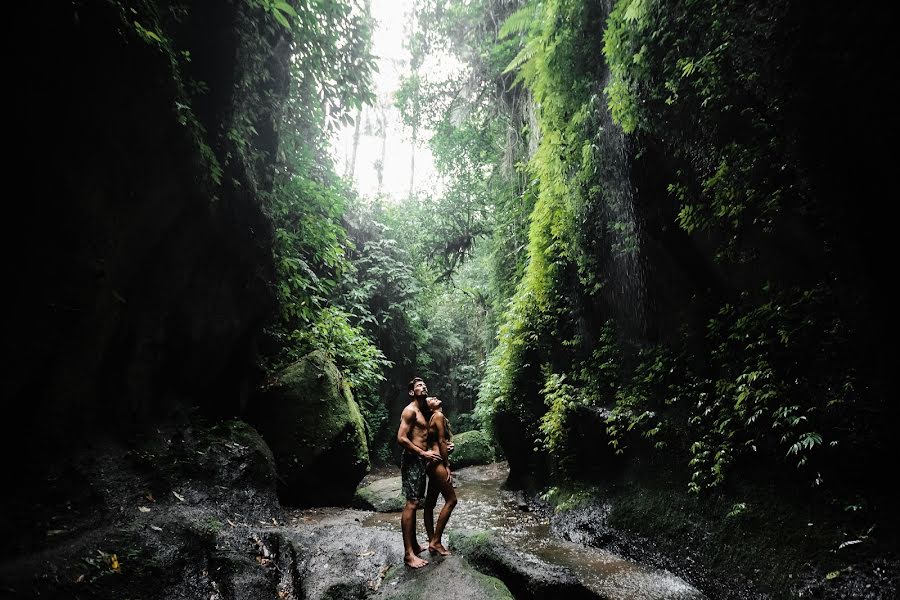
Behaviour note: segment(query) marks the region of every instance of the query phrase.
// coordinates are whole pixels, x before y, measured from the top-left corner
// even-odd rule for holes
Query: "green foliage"
[[[509,17],[500,31],[502,45],[512,43],[515,53],[504,70],[517,73],[512,85],[523,84],[534,99],[540,131],[528,132],[540,141],[523,171],[529,179],[521,194],[532,207],[528,232],[527,259],[513,296],[499,324],[497,346],[489,358],[477,413],[489,424],[501,413],[516,414],[526,439],[538,441],[535,452],[549,451],[564,469],[567,451],[566,437],[576,392],[583,402],[591,402],[595,395],[579,391],[578,381],[565,373],[572,373],[575,364],[592,351],[576,333],[577,317],[588,297],[602,285],[588,244],[595,232],[580,227],[604,199],[598,184],[598,155],[591,150],[593,133],[589,128],[596,108],[598,64],[588,58],[591,45],[599,42],[599,15],[595,8],[575,1],[531,2]],[[545,370],[542,380],[534,375],[538,364]]]
[[[505,21],[495,46],[514,51],[505,68],[532,95],[538,108],[539,142],[525,170],[530,182],[523,192],[533,198],[525,267],[498,327],[497,346],[489,356],[476,414],[489,426],[501,414],[517,416],[524,438],[540,441],[534,451],[547,452],[555,465],[564,467],[574,449],[571,422],[581,406],[610,408],[606,432],[616,453],[638,443],[682,457],[692,473],[691,491],[720,486],[737,460],[757,455],[765,462],[794,464],[814,483],[820,483],[824,452],[849,437],[834,425],[858,387],[853,370],[840,363],[846,355],[847,328],[830,302],[828,289],[814,283],[802,288],[771,284],[744,294],[713,316],[707,332],[685,332],[683,341],[633,348],[623,343],[616,323],[608,322],[586,337],[574,325],[606,284],[605,257],[633,255],[638,249],[634,223],[618,221],[618,200],[603,177],[610,148],[603,136],[617,135],[605,124],[599,87],[604,84],[609,109],[624,131],[659,139],[677,167],[667,189],[678,204],[676,223],[686,234],[707,236],[716,246],[716,259],[723,264],[746,264],[758,255],[759,246],[747,242],[772,235],[786,219],[809,219],[810,201],[783,140],[779,98],[762,87],[757,52],[775,29],[765,18],[778,19],[779,5],[743,21],[746,14],[716,0],[683,3],[649,0],[621,0],[616,6],[603,33],[600,3],[559,0],[527,3]],[[608,79],[595,55],[601,36],[610,70]]]
[[[457,411],[471,410],[479,381],[485,352],[483,345],[485,285],[482,274],[483,260],[471,261],[457,268],[452,279],[440,278],[435,266],[426,259],[427,253],[418,234],[424,223],[434,222],[440,217],[433,212],[433,205],[419,202],[412,198],[397,205],[385,205],[379,202],[358,203],[345,215],[353,245],[349,253],[351,274],[345,278],[340,291],[341,302],[391,363],[379,388],[381,406],[394,402],[397,396],[406,392],[406,384],[412,373],[422,376],[445,402],[445,410],[452,416]],[[396,423],[384,421],[374,431],[376,451],[393,448]]]
[[[526,2],[417,0],[411,45],[411,68],[395,100],[409,129],[434,132],[429,142],[442,183],[438,191],[407,198],[396,205],[358,203],[336,177],[320,141],[369,96],[365,12],[348,4],[322,1],[314,5],[329,15],[318,21],[309,6],[286,12],[274,2],[259,3],[279,28],[287,21],[295,37],[294,90],[284,119],[290,130],[280,148],[281,163],[269,208],[275,220],[280,322],[272,331],[282,349],[275,363],[283,364],[313,348],[327,348],[347,374],[363,404],[376,452],[386,454],[391,433],[384,400],[401,394],[411,371],[423,375],[468,411],[480,379],[473,413],[487,431],[516,436],[553,465],[557,476],[571,476],[583,414],[606,415],[605,431],[613,453],[647,449],[690,472],[693,493],[720,486],[742,460],[797,469],[812,483],[821,483],[829,449],[854,443],[852,405],[860,387],[848,353],[849,328],[823,279],[761,285],[746,268],[787,222],[816,222],[818,216],[784,135],[783,97],[765,86],[760,50],[775,33],[783,5],[736,7],[721,0],[620,0],[608,16],[600,2],[556,0]],[[623,217],[632,199],[618,188],[629,186],[628,173],[615,173],[616,160],[629,151],[608,113],[637,146],[648,139],[667,159],[664,185],[674,206],[669,218],[677,233],[709,251],[735,291],[688,308],[710,317],[707,329],[685,330],[681,339],[649,342],[630,338],[624,323],[611,320],[607,291],[620,282],[610,266],[614,260],[637,260],[639,221]],[[440,76],[421,68],[428,52],[450,53],[463,66]],[[252,120],[235,128],[234,144],[252,137]],[[338,55],[350,30],[350,59]]]
[[[193,79],[190,75],[191,51],[187,48],[179,48],[172,32],[192,17],[189,8],[179,4],[161,5],[153,0],[109,0],[111,4],[118,10],[123,32],[132,32],[143,42],[164,55],[169,66],[169,76],[175,90],[173,116],[178,123],[187,128],[198,152],[209,187],[215,189],[221,185],[224,172],[222,160],[214,148],[216,144],[197,117],[195,103],[198,97],[208,91],[204,82]]]
[[[459,1],[417,0],[411,45],[412,71],[404,80],[395,100],[408,128],[424,127],[433,132],[429,143],[442,184],[440,192],[409,198],[393,216],[394,231],[402,233],[422,287],[417,314],[423,330],[420,363],[426,376],[444,382],[452,390],[460,410],[472,410],[476,395],[485,396],[484,373],[496,373],[495,359],[487,356],[496,343],[495,331],[525,267],[529,213],[534,202],[524,167],[528,103],[521,91],[508,91],[510,77],[501,71],[517,51],[514,42],[496,42],[498,27],[516,4],[497,0]],[[417,68],[425,53],[451,56],[459,68],[431,72]],[[474,406],[477,418],[489,427],[492,401]]]
[[[587,397],[579,393],[574,386],[566,382],[566,376],[552,373],[547,364],[543,370],[545,378],[545,384],[541,391],[547,410],[540,419],[539,429],[542,436],[541,440],[543,447],[555,460],[558,468],[563,471],[567,471],[569,467],[568,461],[573,457],[573,453],[568,446],[572,421],[575,412],[576,406],[587,402]]]
[[[584,506],[589,506],[599,495],[599,490],[591,486],[585,485],[568,485],[564,487],[556,486],[549,486],[540,496],[541,500],[550,504],[556,513],[563,513]]]
[[[678,401],[677,388],[690,380],[690,373],[676,367],[676,361],[663,346],[653,346],[640,350],[637,354],[637,364],[631,372],[619,377],[622,382],[615,393],[612,413],[607,421],[607,433],[610,438],[610,445],[621,455],[627,446],[627,435],[633,431],[652,441],[655,449],[662,449],[666,447],[665,435],[672,424],[668,423],[660,412],[662,408],[671,406]],[[683,424],[673,424],[677,427]]]
[[[270,14],[280,24],[287,30],[291,29],[291,19],[300,19],[297,11],[289,4],[281,0],[254,0],[257,4]]]
[[[827,310],[828,296],[823,289],[804,290],[796,289],[781,290],[768,288],[769,301],[741,309],[727,304],[709,324],[709,337],[714,346],[711,357],[719,368],[719,375],[712,383],[711,394],[700,395],[690,422],[698,430],[699,438],[691,447],[694,472],[691,487],[695,491],[721,482],[729,465],[741,454],[764,453],[777,460],[791,461],[798,467],[816,467],[805,469],[807,476],[817,484],[821,478],[822,461],[816,458],[828,444],[836,444],[847,435],[831,424],[855,394],[858,385],[854,372],[843,365],[843,347],[848,333],[841,319]],[[817,346],[820,350],[813,355],[803,350]]]
[[[280,125],[279,161],[272,192],[266,195],[266,209],[275,226],[273,251],[276,269],[276,293],[279,309],[278,320],[268,328],[272,349],[267,367],[273,373],[312,351],[324,350],[333,358],[350,385],[366,419],[369,442],[387,421],[387,414],[378,392],[389,362],[368,327],[374,317],[356,297],[343,295],[347,289],[357,289],[358,268],[350,261],[352,246],[342,221],[354,195],[337,177],[325,142],[338,123],[347,122],[349,112],[374,98],[369,86],[375,62],[370,52],[371,20],[359,1],[321,0],[296,5],[266,0],[253,0],[291,35],[291,87]],[[250,123],[230,131],[240,149],[239,141],[255,134]]]
[[[474,413],[466,412],[454,415],[452,422],[452,431],[455,433],[461,433],[473,430],[480,429],[481,425]]]
[[[782,111],[784,100],[765,87],[766,48],[773,44],[784,5],[738,8],[719,0],[705,0],[684,4],[660,0],[620,0],[610,16],[604,39],[604,53],[610,66],[611,77],[605,91],[613,115],[626,132],[640,131],[663,141],[674,159],[683,165],[668,188],[681,207],[677,223],[687,232],[720,232],[720,262],[748,262],[756,256],[755,248],[746,242],[758,231],[770,235],[783,212],[801,213],[809,209],[809,199],[785,141]]]

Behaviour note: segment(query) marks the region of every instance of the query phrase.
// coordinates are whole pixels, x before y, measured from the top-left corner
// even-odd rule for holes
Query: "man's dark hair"
[[[423,382],[425,381],[421,378],[419,377],[415,377],[409,382],[408,387],[408,391],[413,391],[416,383],[419,382]]]

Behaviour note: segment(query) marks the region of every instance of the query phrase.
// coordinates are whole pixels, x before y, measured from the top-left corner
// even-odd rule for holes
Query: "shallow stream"
[[[459,502],[450,519],[444,539],[447,544],[447,534],[454,529],[491,531],[509,545],[537,556],[548,562],[566,567],[587,587],[602,595],[619,600],[699,599],[705,596],[682,579],[667,571],[645,567],[601,549],[591,548],[556,538],[551,534],[549,521],[537,514],[520,509],[514,495],[501,489],[507,474],[505,462],[490,465],[464,468],[454,473]],[[363,521],[363,525],[399,531],[400,513],[375,513]],[[420,510],[417,525],[418,539],[423,540],[424,534]],[[442,503],[440,499],[434,516],[436,517]]]

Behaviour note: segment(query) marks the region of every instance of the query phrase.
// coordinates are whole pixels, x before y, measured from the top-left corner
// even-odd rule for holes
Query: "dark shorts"
[[[401,465],[402,487],[404,495],[407,500],[420,501],[425,499],[427,477],[426,460],[415,454],[405,451],[402,453]]]

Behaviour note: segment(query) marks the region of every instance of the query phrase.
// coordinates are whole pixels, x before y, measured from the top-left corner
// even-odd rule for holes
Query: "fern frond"
[[[524,65],[533,59],[538,52],[541,40],[538,38],[531,38],[526,44],[506,67],[503,71],[504,74],[518,70]]]
[[[514,34],[519,34],[527,32],[532,25],[541,21],[537,17],[541,9],[541,2],[530,2],[510,15],[503,24],[498,34],[498,38],[501,39],[508,37]]]

